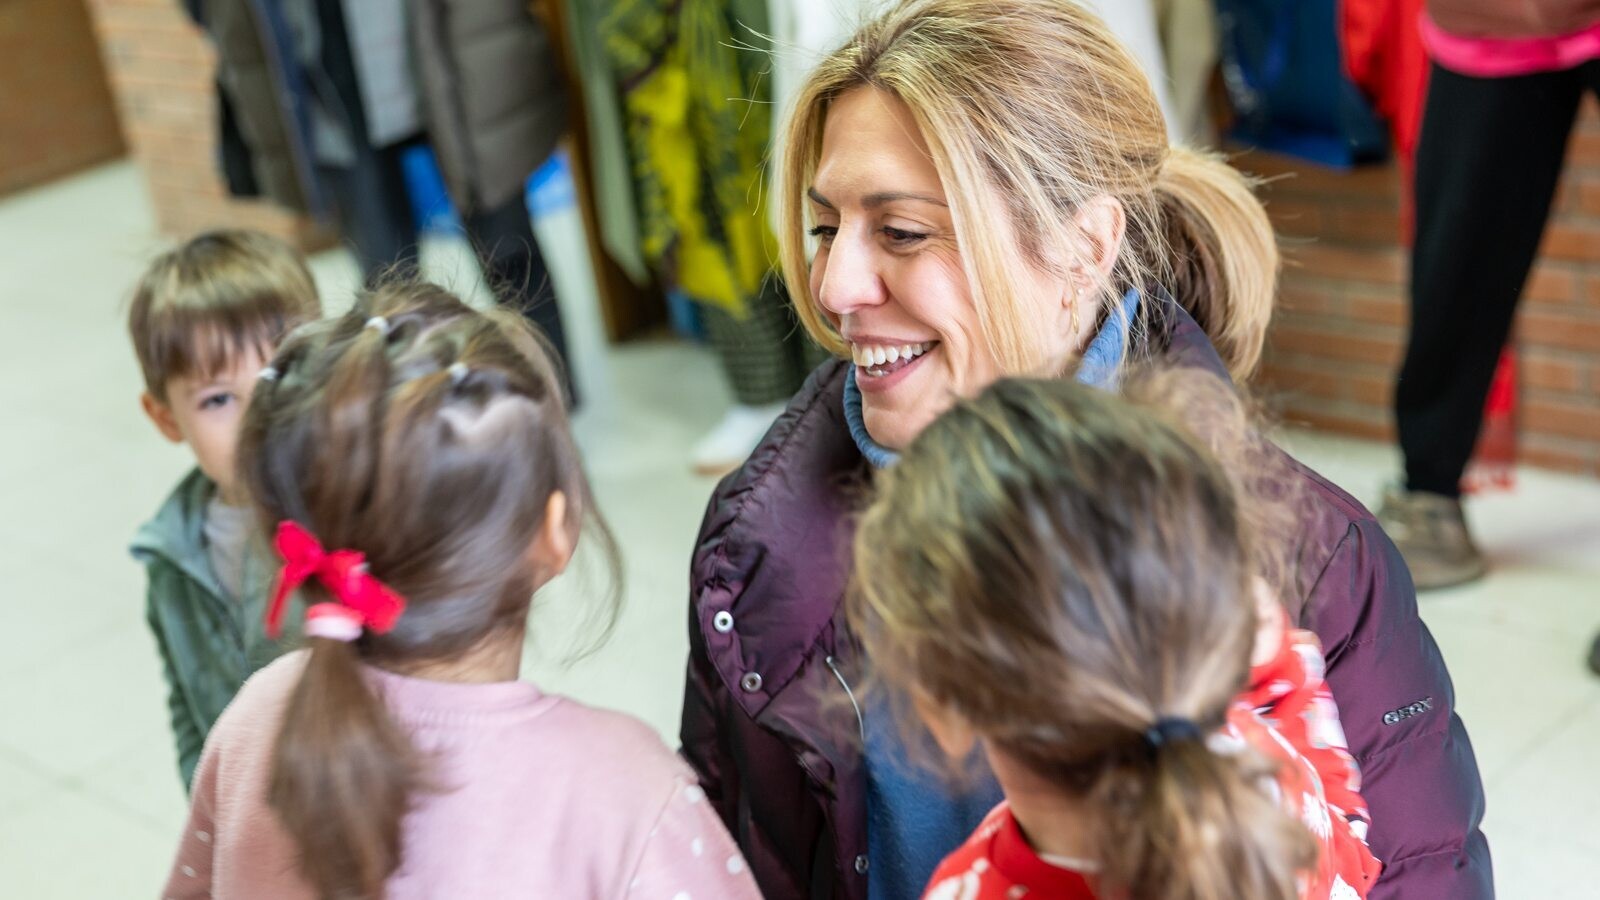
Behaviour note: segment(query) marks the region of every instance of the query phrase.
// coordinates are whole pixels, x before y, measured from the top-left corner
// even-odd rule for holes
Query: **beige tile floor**
[[[129,536],[189,464],[182,453],[160,441],[136,410],[137,374],[122,331],[122,303],[144,259],[160,246],[136,171],[121,163],[0,203],[0,631],[12,649],[0,655],[0,895],[22,899],[155,896],[185,809],[171,758],[158,662],[142,617],[142,575],[123,550]],[[1471,511],[1497,568],[1485,583],[1424,599],[1423,610],[1449,661],[1490,794],[1488,824],[1502,898],[1600,897],[1600,687],[1581,665],[1591,632],[1600,625],[1600,483],[1529,471],[1515,494],[1478,500]],[[571,578],[542,597],[528,645],[528,677],[588,701],[633,712],[672,738],[680,701],[687,557],[711,482],[690,476],[683,461],[694,438],[716,421],[727,398],[704,351],[674,342],[646,342],[604,351],[583,284],[568,277],[583,265],[568,227],[545,224],[557,282],[571,301],[579,368],[593,399],[576,424],[598,493],[627,555],[626,608],[608,645],[578,662],[565,661],[584,634],[597,587]],[[1284,438],[1302,456],[1369,502],[1395,463],[1390,449],[1294,432]],[[475,271],[459,245],[444,241],[425,248],[431,269],[464,289],[477,290]],[[331,252],[313,265],[332,304],[347,296],[355,276],[347,256]]]

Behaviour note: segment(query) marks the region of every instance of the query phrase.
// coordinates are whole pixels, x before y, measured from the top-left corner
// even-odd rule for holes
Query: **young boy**
[[[147,617],[163,659],[181,777],[187,789],[208,732],[249,674],[276,656],[281,644],[266,639],[261,622],[271,571],[233,464],[237,430],[260,372],[287,331],[321,314],[312,277],[298,253],[278,240],[251,231],[227,230],[201,234],[155,260],[140,281],[132,300],[128,326],[144,379],[143,410],[168,440],[189,445],[198,467],[182,480],[152,520],[139,529],[131,549],[148,573]]]

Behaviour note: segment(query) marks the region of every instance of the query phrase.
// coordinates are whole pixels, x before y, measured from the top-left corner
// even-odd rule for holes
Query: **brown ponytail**
[[[1311,870],[1317,859],[1311,833],[1259,789],[1260,780],[1272,778],[1271,770],[1243,753],[1222,753],[1195,739],[1166,744],[1148,760],[1106,771],[1094,782],[1087,796],[1097,824],[1096,859],[1100,865],[1098,885],[1102,896],[1144,900],[1296,900],[1299,896],[1296,873]]]
[[[1174,146],[1157,176],[1156,192],[1163,211],[1171,257],[1168,290],[1185,307],[1207,333],[1236,381],[1246,380],[1258,365],[1275,302],[1280,259],[1275,236],[1264,208],[1254,194],[1252,181],[1217,155]]]
[[[1293,900],[1297,878],[1315,860],[1312,836],[1267,794],[1272,769],[1247,748],[1212,747],[1201,735],[1219,731],[1247,679],[1257,621],[1252,592],[1261,542],[1238,479],[1178,422],[1195,415],[1192,391],[1162,398],[1157,383],[1133,379],[1129,400],[1067,380],[1003,380],[933,421],[878,480],[876,497],[861,519],[854,544],[856,578],[849,593],[848,618],[884,686],[965,722],[994,757],[1049,781],[1083,808],[1105,897],[1129,900]],[[1146,733],[1163,718],[1192,722],[1195,734],[1151,743]],[[1203,414],[1213,428],[1227,428],[1229,417]]]
[[[356,651],[349,643],[311,638],[305,671],[291,696],[277,741],[268,801],[299,846],[302,873],[324,900],[366,900],[383,896],[384,884],[400,862],[402,821],[410,799],[424,784],[414,749],[362,677]]]
[[[362,663],[405,672],[410,665],[455,658],[489,639],[521,635],[540,574],[529,558],[554,491],[566,496],[570,531],[588,524],[613,577],[601,632],[615,623],[619,585],[616,545],[594,507],[565,413],[560,376],[542,339],[514,311],[477,312],[436,285],[393,282],[365,295],[347,315],[300,329],[286,341],[254,395],[241,429],[238,464],[268,532],[285,519],[301,524],[328,547],[362,552],[371,573],[406,599],[406,610],[390,632],[364,634],[351,644],[312,638],[303,676],[291,696],[276,744],[268,802],[298,847],[302,874],[324,900],[376,900],[401,862],[403,816],[419,792],[433,789],[418,753],[365,679]],[[299,591],[308,605],[331,599],[315,580]]]

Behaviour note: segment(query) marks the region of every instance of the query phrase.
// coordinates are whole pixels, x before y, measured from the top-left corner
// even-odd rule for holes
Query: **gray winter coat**
[[[528,176],[545,161],[567,126],[566,95],[549,33],[522,0],[407,0],[412,66],[422,100],[425,126],[453,201],[464,214],[494,208],[519,195]],[[186,0],[217,45],[223,106],[223,164],[234,194],[264,196],[291,210],[320,215],[326,208],[314,175],[317,161],[338,163],[340,142],[364,138],[364,126],[317,65],[315,18],[307,5],[339,0]]]
[[[428,132],[452,199],[464,212],[496,208],[521,192],[528,176],[547,159],[567,125],[566,97],[549,31],[529,13],[525,0],[410,0],[411,39]]]

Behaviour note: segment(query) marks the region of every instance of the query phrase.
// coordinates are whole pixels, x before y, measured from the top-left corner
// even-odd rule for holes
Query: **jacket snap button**
[[[762,678],[759,673],[751,672],[745,674],[741,679],[740,683],[743,690],[747,692],[754,692],[760,690],[762,683]]]
[[[854,867],[856,872],[861,875],[866,875],[869,868],[869,861],[867,856],[863,854],[856,857],[854,861]]]
[[[716,631],[723,634],[727,634],[733,630],[734,622],[733,618],[730,612],[724,610],[716,613],[713,619],[713,626]]]

